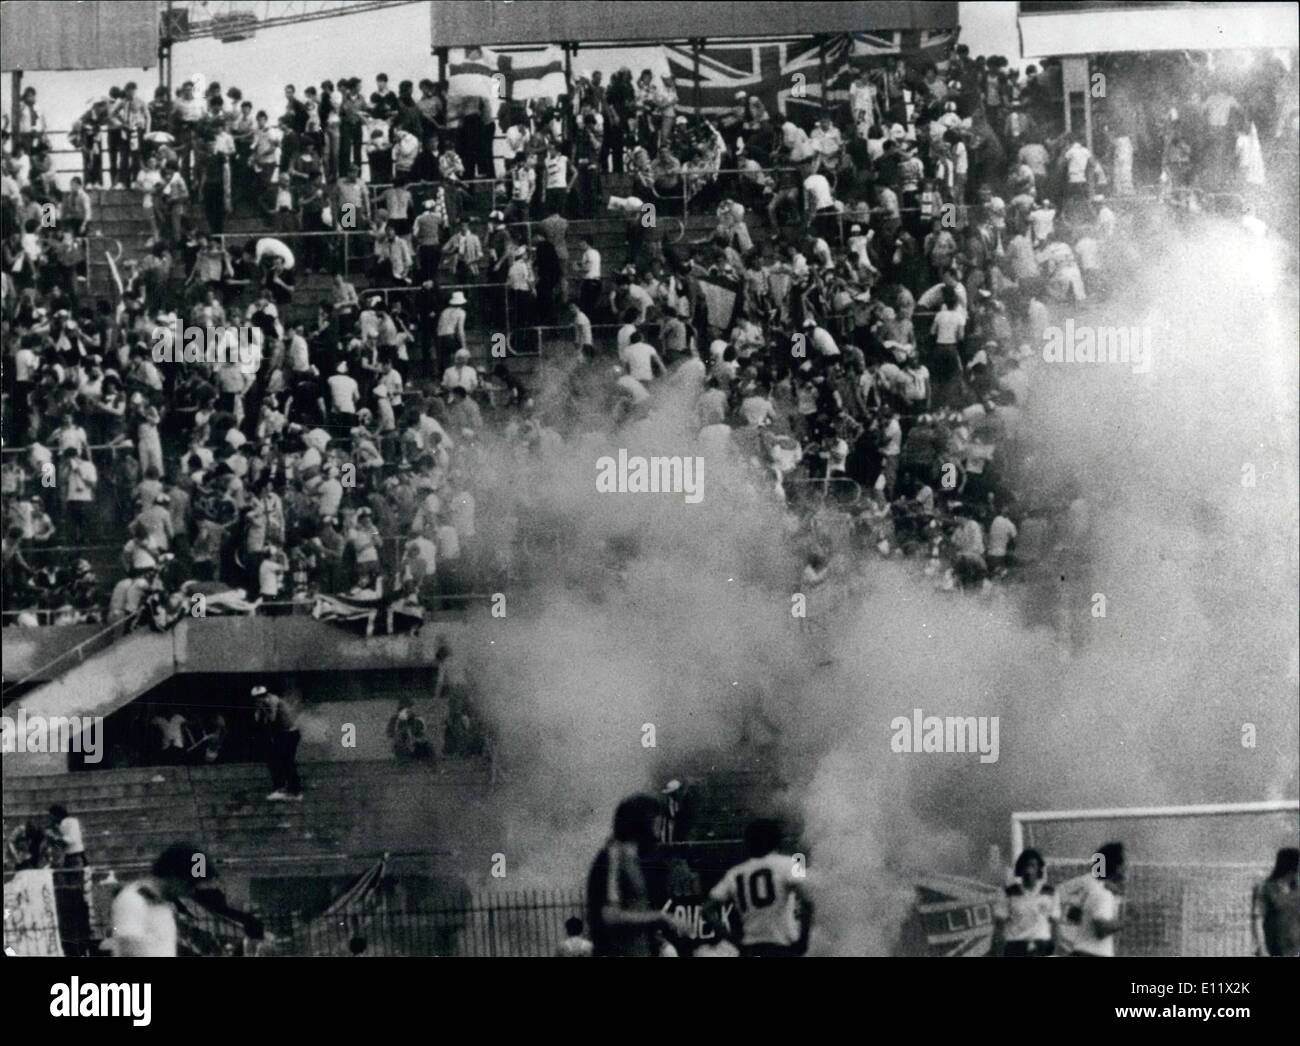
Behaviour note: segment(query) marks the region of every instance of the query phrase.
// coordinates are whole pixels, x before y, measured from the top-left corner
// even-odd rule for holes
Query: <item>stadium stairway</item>
[[[112,251],[121,279],[126,282],[126,261],[139,262],[149,251],[152,235],[151,226],[142,209],[140,193],[125,189],[106,189],[98,192],[93,199],[94,213],[88,245],[88,289],[92,297],[114,300],[116,291],[106,253]]]
[[[88,858],[94,866],[131,869],[149,863],[166,845],[179,840],[195,842],[209,858],[252,866],[394,852],[449,852],[472,837],[484,818],[483,801],[488,793],[488,773],[480,761],[445,759],[433,764],[388,761],[301,763],[305,797],[302,802],[272,802],[264,798],[270,787],[266,768],[255,763],[205,767],[154,767],[88,771],[48,777],[9,778],[4,782],[3,809],[6,834],[29,816],[44,823],[50,804],[60,803],[81,820]]]
[[[116,291],[107,254],[112,252],[120,277],[125,281],[127,261],[139,262],[148,252],[153,233],[141,207],[140,194],[132,190],[105,189],[95,195],[96,210],[88,245],[88,289],[91,297],[113,298]],[[588,221],[572,221],[567,241],[571,259],[581,255],[583,233],[591,233],[594,245],[601,254],[606,280],[629,262],[630,254],[624,220],[608,216]],[[313,323],[320,305],[330,303],[332,278],[323,274],[300,275],[294,300],[282,316],[288,322]],[[246,203],[240,203],[226,221],[228,244],[275,235],[265,219]],[[705,238],[711,233],[716,219],[709,213],[681,218],[663,216],[666,247]],[[474,346],[486,360],[491,316],[471,316],[471,341],[479,340],[483,344]],[[349,276],[360,292],[370,288],[362,260],[349,258]],[[195,208],[195,217],[203,228],[201,213]],[[291,249],[297,248],[290,235]],[[178,284],[184,274],[177,272]]]
[[[146,627],[138,629],[125,636],[98,643],[88,652],[77,646],[42,668],[47,681],[39,683],[8,709],[11,715],[19,704],[31,715],[105,715],[166,681],[176,672],[178,660],[184,660],[185,629],[162,633]],[[66,766],[67,754],[24,752],[24,773],[56,773]],[[6,767],[5,785],[12,776]]]

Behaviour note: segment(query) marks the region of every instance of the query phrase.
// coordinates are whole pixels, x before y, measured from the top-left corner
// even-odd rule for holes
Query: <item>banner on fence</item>
[[[7,955],[58,957],[63,955],[59,934],[59,926],[52,868],[18,870],[11,881],[4,884],[4,948]]]

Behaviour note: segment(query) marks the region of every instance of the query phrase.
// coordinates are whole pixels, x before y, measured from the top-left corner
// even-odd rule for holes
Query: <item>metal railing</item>
[[[336,914],[310,919],[292,914],[287,921],[272,921],[269,928],[280,938],[264,954],[316,956],[342,956],[354,953],[381,956],[538,957],[553,956],[566,935],[563,924],[569,917],[585,915],[584,892],[580,889],[557,890],[486,891],[434,899],[403,908],[382,899],[371,905],[362,904]]]
[[[4,689],[1,693],[5,696],[33,681],[50,679],[69,668],[82,663],[88,658],[111,645],[117,638],[128,633],[150,609],[142,607],[129,616],[112,622],[96,633],[27,674]]]

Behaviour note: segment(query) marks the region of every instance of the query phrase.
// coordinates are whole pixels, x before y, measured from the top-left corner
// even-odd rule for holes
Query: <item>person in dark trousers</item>
[[[593,862],[587,881],[587,919],[595,956],[653,956],[656,952],[656,932],[673,928],[672,920],[652,905],[644,864],[656,845],[661,806],[656,796],[635,795],[621,801],[614,815],[612,836]]]
[[[282,697],[268,692],[267,687],[258,685],[252,689],[252,695],[256,702],[255,721],[265,726],[268,732],[267,761],[274,789],[266,798],[272,801],[301,801],[303,797],[301,783],[296,764],[296,753],[301,737],[294,714]]]
[[[80,819],[71,816],[64,805],[56,804],[49,807],[50,827],[47,832],[52,858],[53,874],[60,940],[65,956],[79,957],[91,954],[92,932],[87,894],[88,874],[86,870],[88,863],[83,841]]]

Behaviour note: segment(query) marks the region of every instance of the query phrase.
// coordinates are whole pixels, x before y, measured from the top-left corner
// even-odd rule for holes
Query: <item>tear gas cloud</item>
[[[593,408],[586,435],[529,458],[493,448],[481,463],[485,489],[512,492],[486,525],[552,557],[544,580],[502,621],[482,621],[465,653],[486,713],[496,726],[506,773],[496,799],[513,885],[570,887],[580,882],[622,795],[658,786],[694,756],[736,748],[745,716],[759,709],[776,727],[781,794],[771,804],[799,827],[819,905],[814,952],[879,954],[892,948],[918,876],[935,871],[988,876],[988,847],[1005,844],[1011,811],[1235,801],[1294,796],[1297,790],[1296,609],[1297,566],[1296,305],[1293,291],[1272,294],[1260,244],[1226,221],[1195,233],[1158,228],[1135,248],[1122,218],[1116,235],[1134,264],[1105,306],[1088,309],[1076,322],[1155,326],[1156,357],[1148,374],[1126,367],[1029,361],[1031,385],[1020,423],[1021,499],[1085,499],[1086,524],[1060,580],[1031,601],[1028,586],[1001,587],[989,598],[942,593],[909,562],[840,559],[830,591],[811,595],[811,617],[825,599],[838,601],[816,643],[789,612],[803,562],[786,513],[747,471],[744,452],[702,448],[694,436],[693,391],[680,384],[658,393],[654,415],[608,436],[608,412]],[[623,448],[637,454],[704,454],[703,503],[687,506],[679,494],[597,494],[594,462]],[[891,753],[891,720],[916,708],[941,716],[1000,716],[1001,756],[989,765],[975,755]],[[1123,828],[1133,858],[1169,858],[1172,844],[1208,854],[1208,832],[1166,840],[1157,824],[1136,821]],[[1249,859],[1267,860],[1293,827],[1254,824]],[[1245,723],[1255,727],[1255,747],[1242,746]],[[1092,616],[1097,593],[1105,598],[1105,618]],[[1084,839],[1080,857],[1104,840]],[[552,388],[538,402],[559,402]]]

